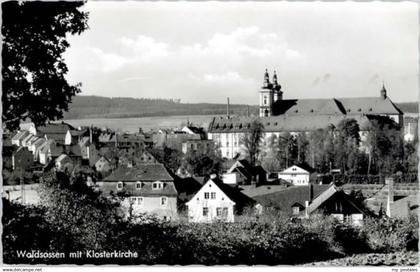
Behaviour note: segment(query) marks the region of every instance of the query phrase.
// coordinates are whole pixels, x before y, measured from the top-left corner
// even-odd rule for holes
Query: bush
[[[365,232],[367,237],[367,241],[371,249],[375,252],[381,252],[385,253],[410,250],[414,250],[418,251],[418,219],[415,215],[407,219],[392,218],[370,219],[366,220],[364,227]]]

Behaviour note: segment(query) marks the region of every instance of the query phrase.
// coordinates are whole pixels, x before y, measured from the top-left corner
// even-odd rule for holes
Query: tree
[[[355,119],[345,119],[340,121],[337,127],[336,148],[336,162],[343,172],[348,172],[355,173],[357,166],[359,154],[359,147],[361,139],[359,134],[360,130],[358,123]]]
[[[68,69],[62,55],[69,46],[66,38],[67,34],[79,34],[88,28],[87,24],[88,14],[78,9],[85,3],[81,1],[75,2],[62,1],[58,2],[26,1],[8,1],[2,3],[2,23],[3,45],[2,58],[3,94],[2,98],[3,112],[3,125],[8,129],[13,130],[18,128],[21,121],[29,118],[37,126],[42,125],[49,120],[56,120],[62,118],[63,112],[68,110],[68,105],[75,94],[79,93],[81,84],[69,85],[65,78]]]
[[[262,123],[257,119],[256,119],[251,122],[250,127],[248,132],[243,135],[240,141],[244,148],[248,156],[250,164],[253,166],[255,166],[261,152],[261,147],[263,139],[263,133],[264,127]]]
[[[222,158],[218,152],[212,151],[205,153],[197,151],[190,151],[184,155],[181,166],[189,173],[194,175],[203,176],[209,175],[215,173],[220,173],[222,169]]]

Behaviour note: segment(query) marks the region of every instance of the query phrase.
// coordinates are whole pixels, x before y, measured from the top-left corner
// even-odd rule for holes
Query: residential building
[[[182,143],[182,153],[186,154],[187,153],[192,152],[207,153],[213,150],[214,150],[214,142],[211,140],[203,140],[199,139],[201,140],[186,140],[186,141]]]
[[[20,146],[22,145],[22,140],[28,136],[30,134],[29,131],[25,130],[20,130],[13,136],[11,141],[13,145]]]
[[[259,165],[255,166],[251,166],[247,160],[238,160],[233,164],[227,172],[223,174],[223,182],[227,184],[235,185],[258,184],[264,184],[267,180],[267,171],[263,167]]]
[[[32,153],[25,147],[21,146],[18,149],[12,153],[12,169],[15,170],[17,169],[24,170],[28,169],[33,163],[34,162]]]
[[[340,188],[333,184],[327,185],[320,185],[310,184],[306,186],[292,186],[282,190],[272,193],[254,196],[253,198],[263,206],[265,211],[272,209],[282,212],[287,216],[299,218],[306,218],[315,213],[322,213],[328,215],[332,215],[340,221],[346,221],[355,225],[362,225],[364,217],[369,214],[367,211],[357,205],[355,201]]]
[[[67,155],[65,154],[61,154],[55,161],[55,167],[57,171],[64,172],[70,172],[73,170],[74,166],[74,165],[71,158]]]
[[[106,173],[111,171],[112,169],[111,163],[110,162],[106,157],[102,156],[96,161],[95,166],[96,171],[103,173]]]
[[[178,193],[175,187],[173,178],[162,164],[142,164],[132,168],[118,168],[102,181],[97,183],[101,191],[107,195],[119,195],[123,198],[122,205],[125,210],[127,215],[134,215],[147,214],[156,216],[161,219],[166,220],[173,220],[178,218],[177,203],[177,199]]]
[[[285,180],[297,186],[306,186],[309,184],[311,173],[312,175],[315,171],[314,169],[305,164],[301,164],[299,165],[293,165],[290,167],[278,173],[278,178],[281,179]]]
[[[245,207],[254,207],[255,201],[240,192],[239,188],[232,187],[224,183],[215,176],[217,175],[212,175],[211,177],[186,204],[188,211],[188,222],[207,223],[220,221],[227,222],[235,222],[235,215],[241,213]]]

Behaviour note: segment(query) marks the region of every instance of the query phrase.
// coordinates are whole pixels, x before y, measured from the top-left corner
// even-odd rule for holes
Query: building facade
[[[274,135],[281,137],[285,133],[295,134],[314,131],[318,129],[324,129],[330,126],[337,126],[339,122],[345,119],[354,119],[358,122],[361,132],[362,143],[369,129],[372,120],[385,116],[394,122],[399,128],[404,128],[403,113],[390,99],[384,85],[376,97],[340,98],[320,99],[283,99],[283,93],[280,86],[277,81],[277,74],[273,75],[273,82],[270,82],[268,71],[265,72],[263,85],[259,93],[260,97],[259,106],[259,117],[238,116],[234,117],[215,117],[209,122],[208,138],[214,141],[219,148],[223,157],[230,159],[234,158],[243,153],[244,149],[241,143],[243,136],[250,131],[251,123],[255,121],[261,122],[263,126],[265,140]]]

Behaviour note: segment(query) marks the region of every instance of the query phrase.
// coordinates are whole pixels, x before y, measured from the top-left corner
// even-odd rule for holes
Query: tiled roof
[[[48,123],[44,126],[38,127],[36,131],[42,134],[66,134],[68,130],[75,130],[75,128],[69,124],[62,122],[60,123]]]
[[[295,115],[290,116],[282,115],[281,116],[261,117],[233,117],[229,118],[223,117],[214,117],[210,123],[208,131],[211,133],[242,133],[250,131],[251,123],[255,120],[262,122],[265,132],[291,132],[312,131],[326,128],[330,125],[337,126],[339,122],[345,119],[355,119],[358,123],[361,130],[366,130],[370,123],[370,117],[363,115],[355,115],[351,116],[341,115],[307,115],[309,116]]]
[[[240,189],[238,187],[234,187],[224,183],[220,180],[216,179],[211,180],[227,195],[227,197],[235,203],[237,207],[254,205],[256,203],[255,200],[242,193]]]
[[[123,189],[117,191],[117,186],[118,182],[103,182],[101,186],[100,185],[100,190],[105,194],[112,194],[110,193],[119,194],[124,194],[128,196],[151,196],[149,197],[157,196],[155,197],[164,196],[170,196],[177,197],[178,193],[173,182],[171,181],[165,181],[163,189],[152,189],[152,182],[142,182],[142,186],[141,189],[137,189],[136,186],[137,182],[129,181],[124,181],[123,184]]]
[[[309,201],[310,195],[310,186],[292,186],[277,192],[261,195],[253,197],[256,201],[260,203],[265,207],[272,207],[277,208],[286,213],[291,215],[291,206],[297,203],[305,207],[305,201]],[[313,192],[313,199],[329,188],[330,185],[322,185],[312,184]]]
[[[60,162],[69,157],[65,154],[61,154],[56,160],[56,162]]]
[[[162,164],[140,164],[133,168],[120,168],[116,169],[113,173],[104,180],[105,182],[112,181],[158,181],[156,180],[165,181],[173,181],[173,178]]]
[[[180,179],[182,178],[175,179],[174,183],[177,191],[178,191],[180,200],[184,201],[188,201],[189,200],[199,191],[202,186],[202,184],[197,180],[193,177],[188,177]]]
[[[29,135],[29,132],[25,130],[23,130],[19,131],[16,135],[15,133],[15,136],[13,136],[12,140],[21,140],[25,138],[25,137]]]
[[[275,102],[274,105],[273,111],[275,115],[283,114],[294,115],[329,115],[352,114],[402,114],[401,110],[396,107],[388,97],[384,99],[380,96],[376,97],[341,98],[325,99],[300,99],[280,100]]]

